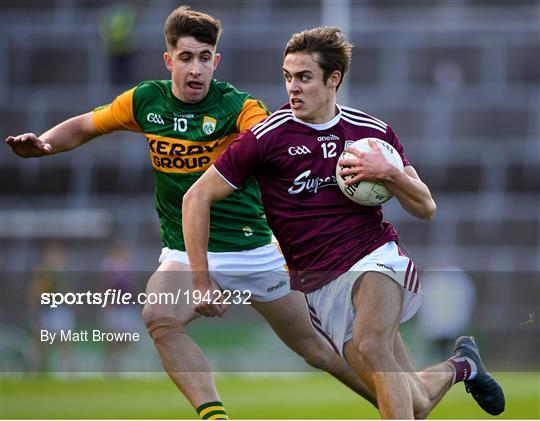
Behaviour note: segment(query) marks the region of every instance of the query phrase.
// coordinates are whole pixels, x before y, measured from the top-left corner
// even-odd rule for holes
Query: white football
[[[382,182],[362,181],[349,185],[344,184],[345,179],[353,177],[351,175],[342,177],[338,173],[340,169],[347,168],[338,164],[336,167],[336,177],[338,185],[343,193],[350,199],[359,204],[366,206],[374,206],[379,205],[389,200],[393,195]],[[364,138],[354,142],[346,146],[353,147],[364,152],[370,153],[372,150],[368,142],[370,140],[375,141],[388,162],[403,172],[404,166],[401,157],[395,148],[387,142],[377,138]],[[344,150],[339,159],[356,159],[354,155]]]

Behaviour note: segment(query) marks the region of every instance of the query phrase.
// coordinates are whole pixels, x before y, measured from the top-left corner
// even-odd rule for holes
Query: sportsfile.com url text
[[[226,290],[222,291],[218,290],[202,292],[198,290],[183,290],[179,289],[175,292],[143,293],[134,294],[120,290],[113,289],[109,289],[103,292],[94,292],[90,291],[82,292],[69,292],[65,293],[53,292],[41,293],[41,305],[45,305],[51,308],[56,308],[62,305],[97,305],[103,308],[110,305],[134,305],[155,304],[174,305],[184,303],[197,305],[201,303],[222,304],[250,304],[251,293],[248,289],[243,291],[237,290]]]

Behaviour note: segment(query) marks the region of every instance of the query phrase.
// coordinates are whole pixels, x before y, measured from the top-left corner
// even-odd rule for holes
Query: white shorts
[[[355,314],[351,295],[353,286],[362,274],[368,271],[380,272],[388,276],[403,287],[403,302],[400,322],[402,323],[410,319],[419,309],[423,300],[423,294],[416,269],[411,259],[401,253],[396,243],[392,241],[385,244],[360,260],[345,273],[316,291],[307,294],[307,299],[312,321],[327,334],[342,355],[344,343],[352,338],[352,327]]]
[[[285,261],[277,245],[272,243],[258,248],[236,252],[208,252],[208,261],[210,274],[212,278],[223,290],[238,291],[250,290],[251,294],[251,299],[255,301],[274,301],[286,295],[290,292],[289,274],[286,270]],[[187,252],[169,249],[164,247],[158,262],[173,261],[189,265]]]

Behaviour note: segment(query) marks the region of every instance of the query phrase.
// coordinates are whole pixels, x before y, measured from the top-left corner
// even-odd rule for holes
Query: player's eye
[[[301,75],[300,80],[305,82],[306,81],[310,80],[311,78],[311,76],[306,74],[302,74],[304,75]]]
[[[284,74],[284,77],[287,82],[290,82],[292,78],[289,74]]]

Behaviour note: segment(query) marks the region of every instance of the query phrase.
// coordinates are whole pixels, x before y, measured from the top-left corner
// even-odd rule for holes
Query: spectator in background
[[[59,334],[60,330],[69,330],[75,328],[75,315],[70,306],[60,306],[53,308],[41,304],[41,293],[68,292],[68,287],[65,275],[66,260],[64,247],[57,243],[49,243],[43,249],[40,263],[33,270],[28,289],[28,306],[32,332],[32,337],[35,341],[35,345],[30,370],[41,373],[49,371],[59,371],[68,372],[73,368],[72,361],[72,354],[69,341],[60,342],[56,345],[41,341],[41,330],[45,330]],[[51,352],[54,347],[59,347],[60,356],[58,367],[51,364]]]
[[[468,328],[475,305],[476,299],[476,292],[474,284],[469,275],[459,267],[453,265],[438,263],[428,268],[422,275],[422,285],[426,299],[419,313],[418,322],[422,333],[426,336],[430,343],[428,347],[432,352],[430,356],[437,360],[447,357],[448,352],[457,336]]]
[[[109,64],[110,80],[111,84],[116,86],[120,85],[131,86],[134,81],[134,60],[136,49],[136,41],[134,31],[136,16],[136,10],[131,5],[123,4],[117,4],[104,10],[100,20],[99,30],[108,54],[109,60]]]

